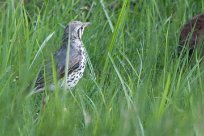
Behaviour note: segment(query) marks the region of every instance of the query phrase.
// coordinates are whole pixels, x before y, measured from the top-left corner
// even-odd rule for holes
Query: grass
[[[182,0],[172,1],[125,0],[109,1],[105,0],[95,1],[63,0],[31,1],[24,4],[13,0],[0,1],[0,95],[0,135],[111,135],[136,135],[140,136],[151,135],[191,135],[199,136],[204,134],[203,105],[204,88],[203,81],[204,77],[203,64],[199,63],[200,58],[195,55],[192,62],[188,63],[186,55],[183,59],[175,55],[178,45],[180,28],[188,19],[204,10],[204,3],[200,1],[189,0],[187,1]],[[44,63],[48,59],[52,59],[53,53],[60,47],[64,26],[71,20],[89,21],[93,23],[84,33],[83,40],[90,59],[84,76],[77,86],[70,92],[65,92],[59,89],[53,93],[48,90],[44,93],[31,96],[26,96],[32,91],[36,78]],[[55,73],[54,66],[52,71]]]

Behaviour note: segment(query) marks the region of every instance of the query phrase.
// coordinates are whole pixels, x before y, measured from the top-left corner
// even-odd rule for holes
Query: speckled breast
[[[86,54],[84,49],[82,46],[81,51],[83,55],[82,56],[82,57],[79,67],[72,72],[72,73],[68,75],[67,84],[68,88],[70,89],[74,87],[82,77],[85,69],[86,63]]]

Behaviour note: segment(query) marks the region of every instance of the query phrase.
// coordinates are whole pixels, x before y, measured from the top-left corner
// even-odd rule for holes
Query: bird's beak
[[[82,24],[84,25],[82,26],[86,27],[92,24],[90,22],[86,22]]]

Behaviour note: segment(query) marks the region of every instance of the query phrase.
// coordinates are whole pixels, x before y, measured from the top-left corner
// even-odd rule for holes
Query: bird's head
[[[83,33],[85,28],[92,23],[88,22],[83,22],[77,21],[73,21],[69,23],[65,30],[65,35],[69,36],[68,35],[70,32],[71,39],[77,39],[81,40],[82,38]]]

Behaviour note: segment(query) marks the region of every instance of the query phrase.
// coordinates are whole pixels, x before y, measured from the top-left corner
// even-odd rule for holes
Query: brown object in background
[[[194,49],[197,47],[198,43],[200,43],[204,41],[204,13],[201,14],[194,17],[190,20],[182,27],[179,40],[179,55],[180,53],[181,52],[183,47],[189,45],[189,49],[190,49],[189,55],[191,55]],[[204,53],[204,48],[203,51]]]
[[[22,3],[25,4],[29,3],[31,1],[29,0],[21,0]]]

